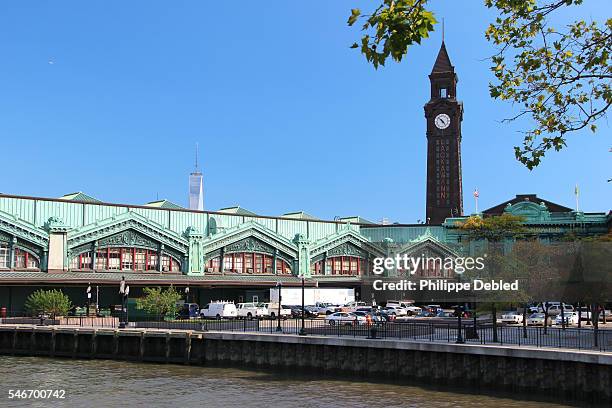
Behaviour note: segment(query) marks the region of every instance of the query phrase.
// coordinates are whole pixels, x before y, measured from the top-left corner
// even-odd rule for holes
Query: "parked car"
[[[432,312],[427,310],[423,310],[418,314],[416,316],[417,318],[434,317],[435,317],[435,314]]]
[[[259,303],[253,302],[249,302],[245,303],[239,303],[236,305],[238,318],[248,319],[251,320],[255,318],[261,318],[264,316],[265,312],[264,308],[259,305]]]
[[[333,313],[340,311],[340,306],[330,303],[320,302],[316,302],[313,308],[313,311],[315,311],[319,314],[323,314],[325,315]]]
[[[260,304],[257,306],[265,308],[264,309],[263,317],[272,319],[276,319],[279,312],[278,307],[279,307],[278,303],[269,303],[271,302],[264,303],[266,302]],[[280,318],[285,319],[291,316],[291,310],[287,309],[283,309],[281,306],[280,313]]]
[[[201,318],[208,318],[213,317],[217,319],[233,319],[237,317],[237,310],[236,305],[232,302],[220,301],[212,302],[208,304],[201,309],[199,313]]]
[[[302,310],[301,306],[297,306],[293,305],[291,306],[287,306],[290,308],[291,312],[291,316],[295,318],[300,318],[302,315]],[[305,318],[315,318],[319,316],[318,312],[307,309],[309,308],[305,306],[304,311]]]
[[[337,312],[326,316],[325,319],[328,324],[333,326],[337,324],[340,325],[364,325],[367,321],[366,317],[357,315],[353,313],[347,312]]]
[[[436,312],[442,307],[438,304],[429,304],[431,305],[427,305],[422,308],[434,314],[438,313]]]
[[[436,317],[443,318],[452,318],[457,317],[455,313],[456,312],[451,311],[439,310],[437,314],[436,313]]]
[[[564,319],[566,325],[577,325],[578,323],[578,314],[577,312],[573,312],[565,313],[565,311],[563,315],[560,315],[562,314],[557,315],[554,321],[555,325],[562,325]]]
[[[199,313],[200,309],[198,304],[194,303],[184,303],[181,307],[178,312],[178,318],[181,319],[192,319],[197,318],[201,315]]]
[[[403,308],[399,306],[386,306],[386,307],[382,309],[387,313],[396,316],[396,317],[405,316],[407,315],[407,311]]]
[[[406,311],[408,316],[413,316],[419,314],[422,310],[422,308],[414,305],[408,305],[403,307]]]
[[[355,301],[347,303],[343,307],[343,309],[348,309],[345,311],[350,312],[357,310],[357,308],[367,306],[366,302],[360,301]]]
[[[386,311],[377,311],[373,313],[376,316],[380,317],[381,320],[379,321],[382,323],[391,322],[395,320],[396,317],[397,316],[386,313]]]
[[[537,313],[544,313],[547,306],[548,308],[548,315],[554,316],[561,313],[561,307],[563,307],[565,313],[569,313],[575,311],[573,305],[559,302],[543,302],[537,306]]]
[[[504,313],[503,313],[501,317],[501,321],[504,323],[513,324],[522,324],[524,319],[523,318],[523,314],[517,311],[509,311]]]
[[[543,313],[535,313],[531,315],[530,315],[527,320],[527,325],[530,326],[544,326],[545,318],[545,314]],[[548,318],[545,325],[552,326],[552,320],[551,316],[548,316]]]

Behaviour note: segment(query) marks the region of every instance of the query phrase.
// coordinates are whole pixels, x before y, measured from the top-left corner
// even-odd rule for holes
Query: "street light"
[[[305,300],[305,278],[303,275],[301,278],[301,291],[302,297],[301,318],[301,328],[299,332],[299,335],[306,335],[305,326],[305,308],[304,304]]]
[[[123,275],[120,284],[119,292],[121,299],[121,312],[120,319],[119,328],[124,328],[126,327],[124,319],[124,309],[125,309],[124,305],[126,293],[126,285],[125,278]]]
[[[462,306],[458,306],[456,310],[458,318],[457,323],[457,336],[456,343],[459,344],[463,344],[464,340],[462,334],[462,318],[463,308]]]
[[[185,295],[185,299],[186,303],[189,303],[189,294],[190,290],[188,286],[186,287],[185,287],[184,291]]]
[[[91,285],[89,282],[86,290],[87,304],[86,313],[88,318],[90,314],[90,309],[91,291]]]
[[[278,289],[278,312],[277,317],[278,321],[276,331],[278,332],[282,332],[281,323],[281,294],[282,284],[279,280],[276,285]]]

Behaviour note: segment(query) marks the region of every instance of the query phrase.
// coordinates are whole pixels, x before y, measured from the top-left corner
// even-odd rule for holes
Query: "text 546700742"
[[[65,399],[66,395],[65,390],[61,389],[18,389],[14,390],[9,388],[8,395],[8,399]]]

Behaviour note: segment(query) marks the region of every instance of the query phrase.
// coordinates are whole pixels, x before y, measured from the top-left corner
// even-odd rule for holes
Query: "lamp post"
[[[125,324],[126,326],[129,324],[128,307],[128,300],[130,288],[129,285],[126,285],[125,292]]]
[[[124,276],[123,275],[120,284],[119,292],[121,299],[121,312],[120,319],[119,328],[125,328],[124,315],[124,301],[126,288],[126,284]]]
[[[86,291],[87,303],[86,312],[88,318],[90,314],[90,309],[91,291],[91,286],[89,282]]]
[[[464,340],[462,334],[462,318],[463,308],[462,306],[458,306],[456,311],[457,313],[458,318],[457,323],[457,336],[456,343],[459,344],[463,344]]]
[[[276,286],[277,286],[278,292],[278,312],[277,317],[278,321],[276,331],[278,332],[282,332],[281,323],[281,295],[282,283],[279,281]]]
[[[305,326],[305,304],[304,306],[305,298],[305,278],[303,275],[301,278],[301,292],[302,296],[301,315],[301,328],[299,332],[299,335],[306,335]]]
[[[187,287],[186,286],[184,290],[185,296],[185,302],[188,303],[189,303],[189,294],[190,290],[188,286]]]

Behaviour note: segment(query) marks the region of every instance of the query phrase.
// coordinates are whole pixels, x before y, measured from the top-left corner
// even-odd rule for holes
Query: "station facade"
[[[385,225],[370,223],[357,217],[333,221],[318,220],[301,212],[278,217],[259,216],[237,207],[217,212],[186,210],[167,202],[162,205],[133,206],[98,202],[81,193],[68,200],[0,195],[0,303],[17,309],[33,289],[40,287],[80,288],[92,284],[113,294],[123,276],[134,288],[155,285],[187,287],[200,299],[224,296],[235,301],[251,299],[250,293],[257,293],[259,299],[265,298],[266,291],[280,283],[285,286],[299,286],[304,276],[306,286],[355,288],[358,294],[364,278],[371,275],[373,258],[399,255],[454,257],[466,255],[465,232],[457,226],[467,217],[447,218],[441,225]],[[481,217],[508,213],[522,217],[528,230],[542,241],[549,242],[562,239],[569,233],[581,236],[594,236],[610,233],[612,213],[589,213],[577,212],[531,195],[518,195],[513,199],[484,211]],[[453,271],[441,270],[434,265],[425,265],[415,274],[420,277],[453,278]]]

